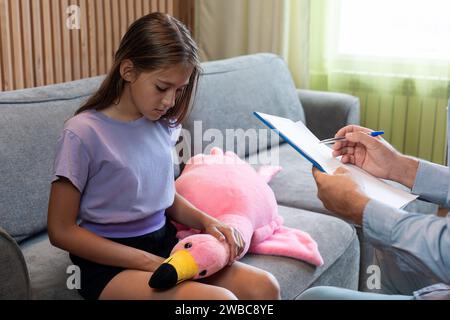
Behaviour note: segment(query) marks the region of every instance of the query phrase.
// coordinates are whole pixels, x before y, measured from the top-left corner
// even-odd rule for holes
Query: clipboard
[[[305,158],[312,163],[312,165],[318,169],[323,172],[325,172],[321,165],[317,162],[305,152],[300,149],[291,139],[282,132],[281,132],[270,122],[257,112],[253,112],[254,115],[267,126],[277,133],[281,138],[289,144],[298,152]]]
[[[371,198],[379,201],[383,203],[397,208],[401,208],[417,198],[418,196],[395,187],[380,179],[373,176],[357,166],[350,164],[344,164],[338,159],[332,156],[332,150],[324,144],[321,144],[319,139],[301,122],[293,122],[292,120],[259,112],[254,112],[254,115],[267,126],[273,130],[299,153],[321,171],[326,173],[331,174],[339,167],[344,167],[348,170],[353,179],[359,186],[364,193]]]

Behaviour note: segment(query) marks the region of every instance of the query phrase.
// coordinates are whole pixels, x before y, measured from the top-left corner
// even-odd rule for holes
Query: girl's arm
[[[78,226],[76,221],[80,203],[81,194],[68,179],[62,178],[52,184],[49,203],[47,225],[50,242],[55,246],[65,250],[73,254],[97,263],[108,265],[153,272],[164,260],[164,259],[155,255],[105,239],[89,231]]]
[[[166,214],[168,215],[175,221],[182,224],[194,229],[202,230],[203,231],[208,224],[218,222],[218,220],[207,214],[199,210],[195,207],[187,200],[183,197],[177,193],[175,193],[175,197],[172,206],[166,209]]]
[[[211,216],[195,208],[190,202],[176,192],[173,205],[166,210],[166,214],[170,216],[175,221],[194,229],[197,229],[214,236],[221,241],[227,241],[230,247],[230,258],[229,263],[231,264],[242,251],[245,247],[244,241],[240,233],[235,229],[225,224]]]

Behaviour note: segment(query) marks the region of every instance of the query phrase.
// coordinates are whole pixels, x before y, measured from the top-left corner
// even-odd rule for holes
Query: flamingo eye
[[[199,275],[201,276],[205,276],[207,274],[207,270],[204,270],[200,272]]]
[[[188,249],[192,247],[192,243],[189,242],[185,244],[184,247],[186,249]]]

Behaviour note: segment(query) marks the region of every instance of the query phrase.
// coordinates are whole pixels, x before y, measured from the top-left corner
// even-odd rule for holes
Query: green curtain
[[[308,59],[309,43],[309,26],[310,0],[196,0],[196,29],[195,33],[200,49],[202,61],[214,60],[234,57],[240,55],[262,52],[272,52],[283,57],[291,70],[293,78],[298,88],[307,88],[309,79]]]
[[[386,20],[398,17],[397,24],[414,23],[420,24],[422,19],[407,22],[401,19],[414,19],[414,12],[408,12],[408,2],[404,1],[406,5],[402,9],[406,12],[395,12],[400,6],[390,5],[388,1],[372,1],[379,6],[385,6],[382,13],[370,12],[365,21],[363,16],[349,19],[345,0],[311,0],[310,17],[309,75],[310,89],[344,92],[360,97],[361,106],[361,125],[385,131],[384,137],[401,152],[438,163],[446,163],[446,118],[450,84],[450,56],[430,57],[413,57],[415,52],[411,54],[389,56],[389,51],[394,47],[401,51],[402,47],[415,40],[416,35],[406,32],[394,40],[399,42],[389,42],[385,24]],[[376,45],[371,49],[378,52],[370,56],[370,52],[356,53],[340,52],[343,43],[349,43],[358,51],[358,43],[370,44],[371,40],[381,44],[386,38],[386,47]],[[358,31],[363,29],[365,23],[371,23],[371,30],[378,31],[361,39],[361,34],[349,39],[342,36],[343,30]],[[450,39],[450,24],[437,24],[436,34],[440,34],[442,46],[447,46]],[[438,4],[442,0],[424,1],[423,6]],[[430,53],[439,52],[439,43],[436,47],[430,49]],[[421,0],[413,0],[417,5]]]

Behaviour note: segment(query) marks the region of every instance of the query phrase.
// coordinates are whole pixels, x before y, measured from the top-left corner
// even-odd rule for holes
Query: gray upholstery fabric
[[[70,259],[68,253],[51,245],[46,233],[41,233],[32,239],[26,240],[22,245],[22,250],[29,270],[32,294],[32,299],[60,299],[64,300],[69,299],[82,299],[76,289],[68,289],[66,282],[71,273],[66,273],[67,267],[73,264]]]
[[[345,288],[349,288],[354,290],[358,290],[359,278],[358,273],[360,272],[358,264],[360,257],[360,251],[362,247],[359,241],[352,241],[343,254],[341,254],[334,264],[333,264],[315,280],[310,285],[310,287],[319,286],[333,286]],[[346,268],[350,265],[350,269]]]
[[[325,92],[305,90],[297,90],[298,96],[301,101],[305,113],[306,123],[309,129],[320,139],[325,139],[330,137],[334,137],[335,133],[341,128],[349,124],[359,124],[359,117],[360,103],[358,98],[347,94]]]
[[[92,79],[76,81],[58,85],[0,93],[0,126],[1,130],[0,141],[0,175],[2,183],[0,185],[0,224],[17,242],[45,229],[46,219],[49,189],[56,142],[61,132],[65,120],[69,118],[80,105],[97,87],[100,82],[101,76]]]
[[[311,172],[312,168],[312,164],[302,156],[293,148],[288,144],[285,143],[279,146],[273,147],[270,150],[261,152],[258,154],[254,154],[248,157],[248,161],[257,167],[260,162],[261,158],[278,159],[278,163],[283,169],[271,180],[270,185],[274,192],[278,203],[280,205],[309,210],[316,212],[331,214],[323,205],[321,201],[317,198],[317,188]]]
[[[87,96],[94,93],[104,78],[104,76],[98,76],[64,83],[45,86],[19,90],[1,92],[1,97],[0,104],[10,105],[19,104],[28,104],[41,103],[58,100],[62,101],[67,100],[72,100],[78,98]]]
[[[72,116],[74,112],[99,86],[104,76],[95,77],[61,84],[7,92],[0,92],[0,126],[1,130],[0,141],[0,176],[2,183],[0,187],[0,193],[4,196],[0,197],[0,225],[17,241],[21,241],[32,235],[45,229],[49,187],[56,143],[65,121]],[[178,165],[174,165],[175,173],[179,171]]]
[[[76,290],[69,290],[66,285],[67,277],[66,270],[71,263],[67,253],[52,246],[45,231],[48,195],[56,141],[61,131],[63,123],[98,86],[104,77],[98,77],[58,85],[8,92],[0,92],[0,179],[0,193],[0,225],[19,242],[28,268],[33,299],[81,299]],[[310,174],[311,166],[286,143],[278,147],[279,139],[273,134],[274,139],[256,148],[242,151],[240,155],[251,154],[256,157],[255,152],[267,153],[269,148],[280,151],[280,161],[284,169],[271,183],[280,204],[280,214],[285,217],[286,225],[299,228],[310,233],[318,243],[325,262],[323,267],[317,268],[298,260],[281,257],[253,255],[246,256],[243,261],[272,272],[280,282],[284,299],[294,299],[307,287],[320,284],[336,285],[356,289],[358,280],[359,248],[354,228],[345,222],[330,216],[307,211],[327,212],[316,196],[315,185]],[[203,130],[214,128],[226,135],[225,129],[267,129],[251,114],[254,110],[288,117],[296,121],[305,121],[303,109],[286,65],[279,57],[271,54],[258,54],[202,64],[205,71],[200,82],[194,109],[184,127],[194,133],[193,120],[202,120]],[[352,120],[357,111],[349,96],[338,96],[301,91],[299,96],[307,106],[306,120],[320,133],[329,135],[319,126],[320,122],[329,129]],[[28,276],[17,247],[12,239],[0,234],[0,262],[3,269],[0,273],[0,297],[26,297]],[[200,148],[202,153],[204,147],[211,142],[206,140]]]
[[[304,290],[311,286],[326,283],[330,285],[342,286],[357,290],[359,265],[359,242],[354,228],[342,220],[329,216],[299,209],[279,206],[279,213],[285,220],[285,225],[291,227],[298,228],[310,234],[316,242],[324,260],[324,265],[317,268],[304,262],[294,259],[284,257],[256,255],[248,254],[241,261],[261,268],[274,274],[280,284],[283,299],[294,299]]]
[[[242,262],[254,265],[273,273],[280,283],[283,299],[293,299],[308,287],[317,283],[324,283],[356,289],[357,287],[359,264],[359,242],[353,227],[339,219],[316,213],[280,206],[279,211],[284,218],[286,226],[295,227],[307,232],[316,240],[325,263],[322,267],[317,268],[302,261],[285,257],[267,256],[249,254],[243,258]],[[81,299],[76,290],[69,290],[66,285],[68,276],[65,272],[68,266],[72,264],[67,253],[50,245],[45,233],[23,244],[23,252],[30,271],[31,284],[34,299]]]
[[[29,277],[27,267],[21,250],[15,241],[0,227],[0,300],[7,299],[29,299],[31,294]]]
[[[196,97],[192,111],[184,126],[192,135],[194,127],[194,121],[201,121],[201,132],[196,132],[200,138],[207,129],[218,129],[226,138],[226,129],[242,129],[241,136],[249,129],[265,129],[270,132],[252,113],[258,111],[290,118],[295,121],[304,121],[304,112],[298,99],[295,87],[289,71],[284,61],[278,56],[271,54],[256,54],[218,61],[203,63],[203,72],[200,78]],[[257,151],[256,146],[248,146],[243,150],[237,150],[236,141],[224,142],[220,141],[196,141],[198,147],[194,148],[193,139],[190,144],[190,155],[209,151],[209,147],[218,146],[225,150],[231,150],[227,147],[227,142],[240,157]],[[274,134],[272,141],[269,136],[268,141],[259,145],[259,149],[265,150],[270,145],[278,144],[279,138]]]

